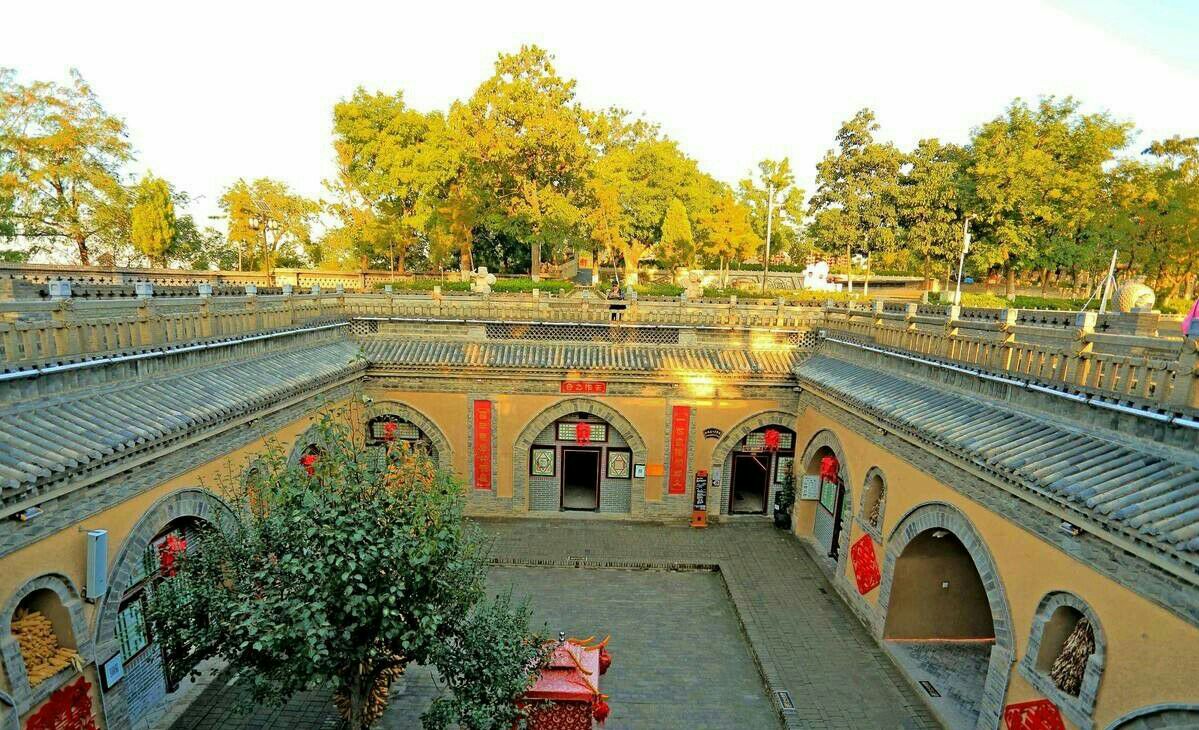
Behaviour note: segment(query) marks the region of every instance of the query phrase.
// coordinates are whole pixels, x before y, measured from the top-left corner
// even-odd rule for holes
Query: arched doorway
[[[543,411],[526,425],[514,443],[514,501],[527,494],[529,511],[589,511],[611,513],[630,513],[644,499],[644,475],[637,475],[636,465],[645,463],[647,454],[644,442],[628,420],[607,405],[588,399],[571,399],[559,402]],[[527,482],[527,490],[520,488]]]
[[[1199,726],[1199,705],[1177,704],[1167,704],[1137,710],[1120,718],[1108,726],[1108,730],[1192,730]]]
[[[812,530],[813,539],[824,556],[835,564],[840,565],[846,551],[849,533],[848,525],[852,515],[852,505],[847,468],[840,444],[833,433],[826,430],[818,433],[809,441],[801,461],[803,469],[799,491],[811,490],[817,495]]]
[[[401,402],[388,400],[374,402],[366,409],[365,442],[368,447],[380,447],[390,443],[400,443],[427,453],[435,464],[445,470],[452,470],[452,456],[450,442],[439,426],[421,412]]]
[[[879,602],[883,617],[882,636],[886,647],[905,671],[929,693],[932,707],[948,727],[995,728],[999,722],[999,707],[983,701],[985,696],[1002,697],[1007,685],[1014,649],[1007,606],[992,559],[972,525],[958,511],[942,503],[919,506],[902,520],[889,539]]]
[[[795,450],[795,431],[780,425],[766,425],[753,430],[734,444],[727,458],[726,472],[729,476],[727,509],[730,514],[765,514],[771,507],[771,502],[774,492],[785,483],[792,470]]]

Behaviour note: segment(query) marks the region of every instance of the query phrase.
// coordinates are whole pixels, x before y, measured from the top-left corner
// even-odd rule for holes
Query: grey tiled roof
[[[800,350],[746,350],[690,346],[591,344],[544,342],[498,342],[476,343],[405,338],[401,339],[366,339],[363,345],[364,352],[372,363],[420,366],[523,368],[528,369],[588,369],[651,372],[676,372],[699,371],[736,374],[788,375],[801,356]]]
[[[23,488],[39,479],[101,463],[116,454],[137,448],[303,392],[364,367],[355,343],[345,341],[272,354],[254,360],[202,367],[166,377],[134,380],[124,387],[110,387],[32,401],[0,411],[0,487],[6,492]]]
[[[1113,530],[1129,534],[1195,564],[1199,561],[1199,457],[1165,449],[1139,448],[1136,443],[1113,433],[1109,439],[1099,432],[1077,428],[1018,411],[999,402],[931,386],[915,380],[817,353],[795,369],[800,382],[828,392],[835,398],[876,415],[982,467],[986,471],[1027,488],[1082,513]]]

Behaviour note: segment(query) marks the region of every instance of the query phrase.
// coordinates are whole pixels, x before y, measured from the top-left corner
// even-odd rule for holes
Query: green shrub
[[[684,287],[668,283],[652,283],[638,284],[634,286],[635,291],[640,295],[647,296],[654,296],[677,297],[684,291]]]
[[[469,291],[470,283],[461,281],[426,278],[410,280],[378,283],[373,286],[378,291],[384,290],[389,284],[395,292],[432,292],[434,287],[440,285],[443,292],[462,292]]]
[[[535,289],[539,290],[544,293],[559,294],[571,291],[574,287],[573,282],[560,280],[543,280],[535,282],[530,278],[517,278],[515,279],[498,279],[492,287],[493,292],[518,293],[528,293]]]

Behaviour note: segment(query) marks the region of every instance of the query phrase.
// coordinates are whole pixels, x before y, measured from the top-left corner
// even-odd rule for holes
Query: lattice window
[[[379,330],[379,322],[375,320],[365,320],[356,318],[351,320],[350,325],[351,334],[355,336],[361,336],[378,334]]]
[[[521,323],[491,323],[486,325],[486,334],[489,339],[506,340],[512,339],[546,341],[592,341],[637,344],[677,344],[679,340],[679,332],[677,328],[617,327],[600,325]]]
[[[578,440],[578,428],[580,424],[576,422],[559,422],[556,429],[557,440],[562,441],[571,441],[573,442]],[[607,439],[607,425],[602,423],[588,423],[584,424],[589,428],[589,432],[587,440],[591,442],[605,442]]]

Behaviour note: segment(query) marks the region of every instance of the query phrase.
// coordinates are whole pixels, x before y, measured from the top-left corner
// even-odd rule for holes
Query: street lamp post
[[[963,230],[962,249],[960,254],[958,271],[953,300],[954,306],[960,306],[961,300],[961,287],[964,264],[964,259],[968,252],[970,240],[969,225],[970,220],[975,216],[968,215],[964,218],[963,225]]]
[[[774,185],[772,181],[768,185],[768,216],[765,246],[765,255],[763,263],[763,272],[761,286],[761,292],[766,290],[767,279],[770,257],[771,243],[772,223]]]
[[[270,274],[271,268],[268,232],[275,232],[279,230],[279,224],[272,219],[256,215],[249,217],[248,222],[250,228],[256,232],[261,230],[263,235],[263,269],[265,273]]]

